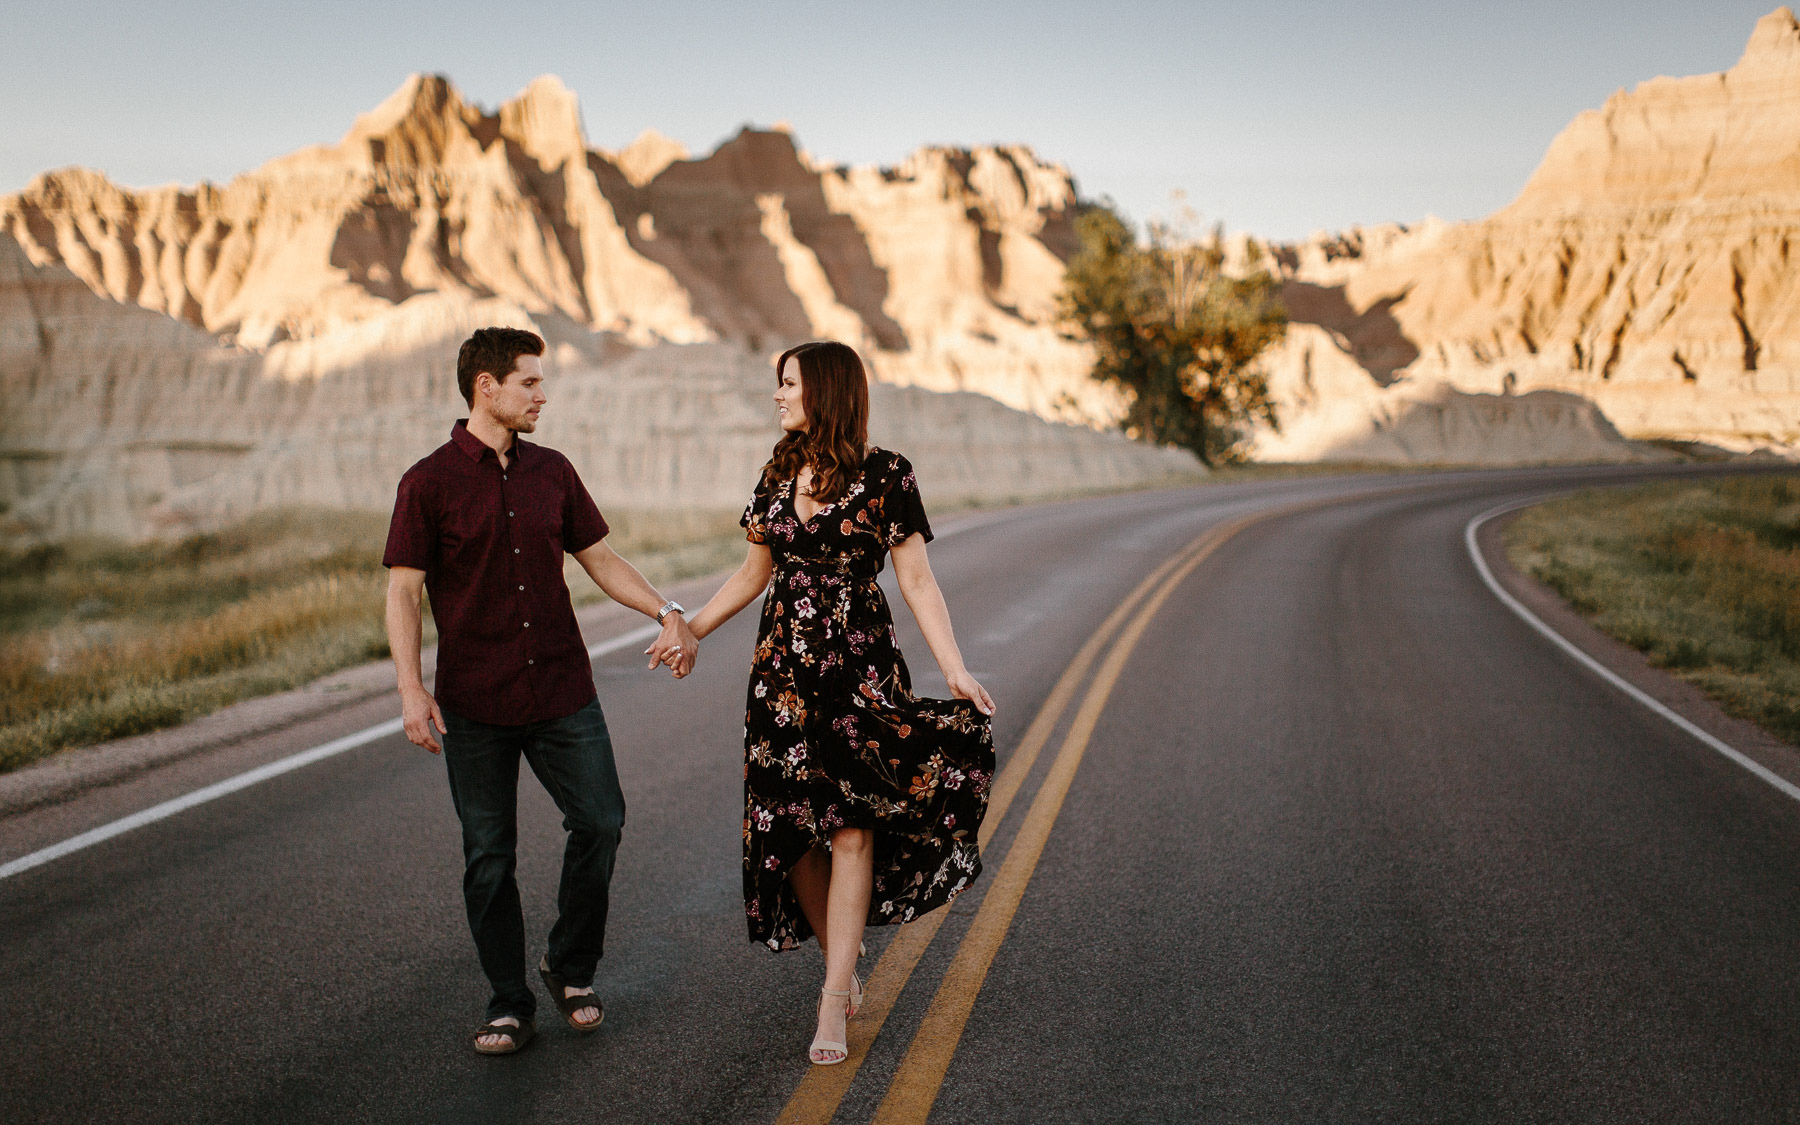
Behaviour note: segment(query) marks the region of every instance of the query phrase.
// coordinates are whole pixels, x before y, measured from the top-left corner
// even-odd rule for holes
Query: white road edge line
[[[1502,505],[1474,517],[1465,527],[1464,539],[1469,554],[1480,576],[1494,595],[1525,622],[1583,665],[1625,694],[1791,798],[1800,801],[1800,788],[1696,725],[1607,668],[1547,625],[1501,586],[1486,563],[1478,547],[1477,532],[1486,522],[1513,511],[1543,502],[1552,496],[1547,495]]]
[[[0,881],[210,801],[402,731],[403,721],[397,718],[383,722],[175,798],[0,865]],[[659,629],[654,625],[647,625],[587,648],[591,660],[658,635]]]

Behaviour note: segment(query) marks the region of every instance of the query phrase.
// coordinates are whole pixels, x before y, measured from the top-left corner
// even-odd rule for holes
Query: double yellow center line
[[[1115,609],[1083,645],[1059,679],[996,781],[978,840],[984,851],[1103,649],[1111,642],[1005,859],[991,883],[874,1117],[875,1125],[923,1125],[934,1104],[974,1003],[1031,879],[1101,715],[1131,655],[1152,620],[1182,581],[1226,541],[1254,523],[1318,505],[1317,501],[1250,514],[1209,529],[1146,577]],[[878,962],[866,986],[867,1002],[849,1026],[849,1056],[842,1065],[810,1068],[779,1117],[776,1125],[829,1125],[891,1009],[949,911],[942,908],[901,929]]]

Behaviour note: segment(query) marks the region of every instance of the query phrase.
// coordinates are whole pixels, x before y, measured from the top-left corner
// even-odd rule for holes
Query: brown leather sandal
[[[579,1032],[587,1033],[597,1030],[603,1021],[605,1014],[603,1004],[597,994],[590,993],[571,996],[565,995],[566,984],[548,968],[547,955],[541,961],[539,969],[540,976],[553,1001],[564,1016],[570,1027]],[[585,1008],[593,1008],[599,1011],[599,1015],[590,1022],[580,1022],[575,1017],[575,1013]]]
[[[472,1035],[472,1042],[477,1052],[490,1055],[499,1055],[513,1053],[523,1049],[534,1037],[534,1020],[523,1019],[518,1027],[491,1022],[485,1024]],[[506,1043],[500,1046],[486,1046],[479,1041],[484,1037],[493,1035],[506,1036]]]

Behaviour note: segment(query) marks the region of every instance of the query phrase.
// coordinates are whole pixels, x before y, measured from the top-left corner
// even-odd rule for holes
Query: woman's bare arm
[[[891,549],[897,580],[902,594],[917,621],[953,695],[973,702],[986,715],[994,714],[994,702],[983,687],[968,673],[954,635],[947,607],[930,565],[923,535],[916,533]]]
[[[765,544],[751,543],[745,561],[691,620],[690,626],[697,637],[704,638],[735,615],[767,589],[773,569],[771,552]]]

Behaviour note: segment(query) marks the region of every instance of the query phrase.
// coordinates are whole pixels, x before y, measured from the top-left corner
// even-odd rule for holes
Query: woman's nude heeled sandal
[[[826,1066],[842,1063],[848,1056],[848,1042],[824,1040],[816,1037],[808,1049],[808,1058],[813,1065]],[[846,1019],[849,1019],[848,999],[852,994],[851,990],[835,990],[824,987],[821,991],[822,996],[841,997],[846,999]],[[819,1052],[837,1052],[837,1058],[819,1058]]]

